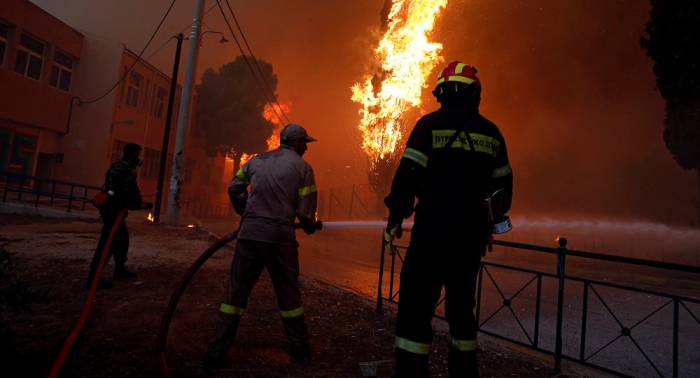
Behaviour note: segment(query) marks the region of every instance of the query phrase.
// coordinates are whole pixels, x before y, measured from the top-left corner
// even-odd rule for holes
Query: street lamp
[[[221,32],[217,31],[207,30],[200,35],[200,43],[203,36],[208,33],[216,34],[220,35],[219,43],[223,44],[229,42],[229,40],[225,38],[224,34]]]

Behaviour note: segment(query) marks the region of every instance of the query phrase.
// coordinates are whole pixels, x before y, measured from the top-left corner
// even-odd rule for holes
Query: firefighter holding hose
[[[97,204],[103,223],[98,244],[89,268],[89,272],[86,287],[89,288],[96,273],[102,252],[106,246],[109,235],[113,227],[118,227],[113,240],[111,249],[108,256],[114,255],[115,266],[113,275],[114,279],[124,279],[133,278],[137,275],[126,268],[126,264],[129,245],[129,235],[124,216],[119,224],[115,224],[118,214],[124,209],[147,209],[152,207],[151,203],[143,202],[137,183],[136,169],[144,162],[139,158],[143,147],[134,143],[127,143],[123,148],[122,158],[111,165],[105,175],[105,182],[102,189],[103,199]],[[112,287],[112,283],[100,278],[98,284],[98,288],[107,289]]]
[[[295,236],[295,219],[299,219],[301,227],[307,234],[315,233],[318,224],[315,218],[317,203],[316,187],[312,167],[301,158],[307,149],[307,143],[316,141],[300,125],[288,124],[280,133],[280,145],[278,149],[255,156],[238,171],[228,189],[229,196],[235,210],[242,216],[230,276],[230,281],[224,300],[219,309],[219,322],[216,336],[210,343],[203,362],[207,366],[215,368],[224,366],[224,358],[234,341],[240,319],[245,311],[249,296],[261,273],[265,267],[271,278],[277,299],[283,325],[290,343],[290,353],[295,362],[304,363],[310,361],[311,353],[298,281],[299,272],[298,245]]]
[[[481,86],[476,69],[455,60],[442,71],[433,93],[441,105],[440,109],[421,118],[412,131],[393,181],[390,194],[385,200],[390,213],[384,239],[388,242],[401,237],[401,222],[413,213],[416,197],[415,220],[410,242],[402,269],[395,343],[396,377],[428,376],[428,355],[432,338],[431,320],[443,286],[445,289],[445,314],[448,320],[451,339],[449,349],[449,372],[452,377],[478,377],[477,354],[477,325],[474,313],[476,280],[481,260],[491,240],[491,225],[485,199],[496,190],[501,189],[495,212],[502,216],[510,209],[513,177],[504,140],[497,126],[479,113]]]

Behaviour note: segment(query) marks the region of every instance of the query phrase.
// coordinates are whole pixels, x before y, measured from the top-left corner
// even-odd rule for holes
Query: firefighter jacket
[[[443,231],[458,236],[471,230],[481,233],[488,233],[485,197],[497,189],[504,188],[503,194],[496,204],[498,214],[504,214],[510,209],[513,177],[508,158],[505,141],[497,126],[475,111],[444,108],[424,116],[417,123],[410,136],[392,184],[391,192],[385,201],[390,211],[390,222],[397,222],[410,216],[414,209],[414,202],[416,197],[414,237],[422,230],[430,231],[427,235],[435,235],[432,231]],[[456,132],[458,137],[451,140]]]
[[[127,161],[121,160],[112,164],[106,173],[103,190],[110,195],[109,207],[113,210],[120,210],[126,208],[132,209],[142,206],[142,199],[140,191],[137,184],[137,177],[135,171]]]
[[[297,217],[303,222],[309,222],[316,218],[317,196],[313,171],[310,165],[290,147],[282,144],[279,149],[256,155],[239,169],[228,188],[229,196],[236,210],[242,217],[238,235],[238,239],[296,245],[294,221]],[[248,194],[248,185],[252,188]]]

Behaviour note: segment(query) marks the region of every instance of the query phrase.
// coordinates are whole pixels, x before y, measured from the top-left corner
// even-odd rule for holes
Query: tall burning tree
[[[426,86],[426,78],[442,59],[439,54],[442,48],[441,44],[430,41],[428,35],[433,29],[437,14],[447,6],[447,0],[387,0],[384,13],[386,17],[383,27],[383,34],[374,52],[374,65],[361,81],[354,84],[352,88],[352,100],[361,105],[359,112],[361,119],[358,126],[363,136],[362,147],[370,161],[369,182],[377,193],[386,193],[390,177],[399,157],[397,147],[402,140],[406,125],[406,114],[420,105],[422,91]]]

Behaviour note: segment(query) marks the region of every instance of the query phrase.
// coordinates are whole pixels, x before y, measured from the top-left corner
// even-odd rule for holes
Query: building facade
[[[0,170],[22,174],[51,176],[53,167],[60,156],[61,137],[68,132],[68,121],[71,98],[74,94],[75,71],[79,69],[84,35],[47,13],[27,0],[3,0],[0,10]]]
[[[145,201],[154,201],[171,83],[169,76],[128,49],[118,40],[86,30],[78,31],[26,0],[3,0],[0,13],[0,172],[4,171],[94,186],[102,186],[105,172],[111,163],[119,159],[124,145],[131,142],[142,145],[144,165],[138,171],[139,184]],[[227,202],[225,176],[226,163],[224,157],[209,157],[205,153],[203,138],[190,126],[187,135],[183,204],[203,214],[210,209]],[[180,92],[179,85],[176,91],[172,130],[170,136],[163,199],[167,199],[168,182],[171,165]]]

